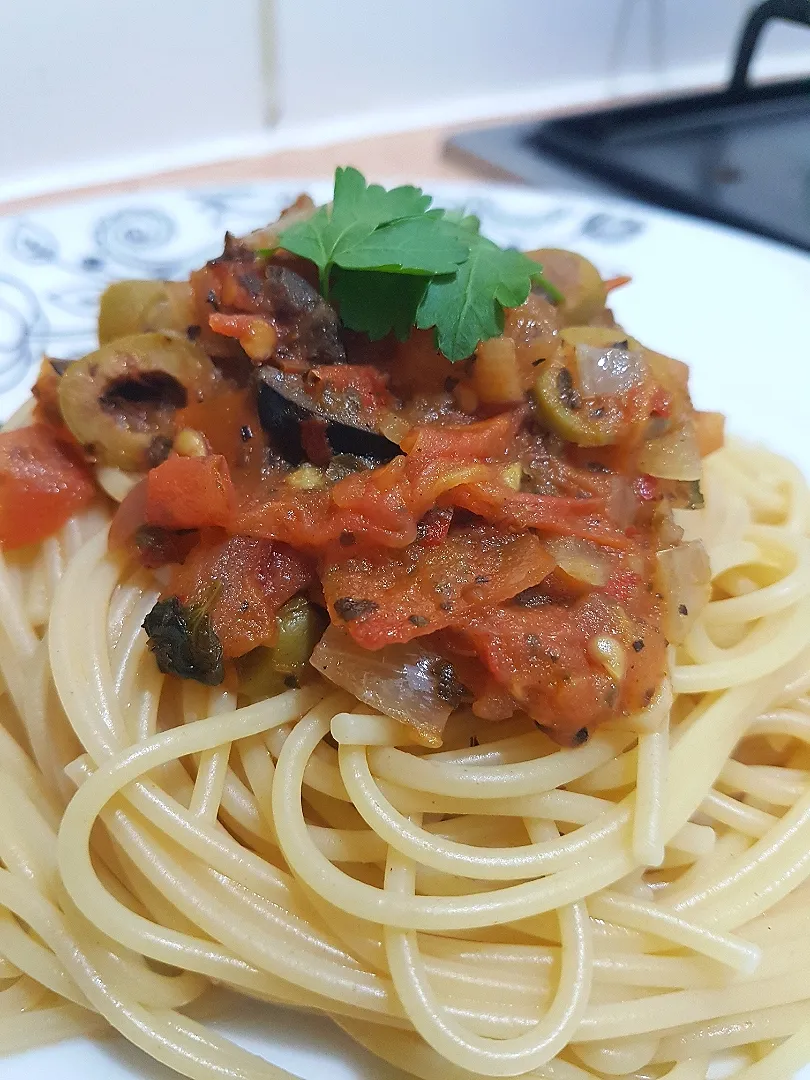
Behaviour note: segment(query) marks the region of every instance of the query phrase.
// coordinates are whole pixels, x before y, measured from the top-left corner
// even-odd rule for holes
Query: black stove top
[[[451,140],[451,148],[478,159],[511,176],[533,183],[585,190],[606,189],[732,225],[810,250],[810,78],[753,87],[747,80],[748,69],[762,28],[775,17],[810,25],[810,0],[769,0],[754,11],[744,31],[732,80],[724,90],[663,99],[536,123],[524,123],[465,133]]]

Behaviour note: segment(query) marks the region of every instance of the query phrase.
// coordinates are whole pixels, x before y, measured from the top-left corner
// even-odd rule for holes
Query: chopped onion
[[[580,582],[593,586],[602,586],[606,584],[611,572],[610,562],[603,552],[595,545],[587,540],[570,537],[553,538],[547,542],[548,549],[560,569],[570,577]]]
[[[406,421],[392,412],[385,412],[381,416],[378,422],[378,428],[381,434],[382,434],[391,441],[398,444],[411,429],[411,425]]]
[[[342,687],[373,708],[406,724],[413,729],[416,740],[424,745],[436,747],[442,744],[442,732],[448,718],[460,702],[463,689],[456,680],[452,665],[442,656],[418,643],[394,644],[375,651],[363,649],[344,631],[331,625],[314,651],[310,663],[335,684]]]
[[[472,379],[479,401],[484,404],[499,405],[522,402],[524,398],[524,390],[517,361],[516,343],[512,338],[501,336],[482,341],[476,350]]]
[[[622,529],[628,528],[634,521],[639,509],[639,501],[634,492],[630,481],[624,476],[613,476],[611,480],[611,489],[607,504],[609,515]]]
[[[638,463],[640,471],[657,478],[672,480],[697,481],[701,479],[702,473],[701,459],[693,424],[689,420],[681,426],[645,443],[640,452]]]
[[[126,472],[117,467],[107,466],[96,466],[95,472],[97,484],[116,502],[121,503],[138,482],[143,479],[145,473]]]
[[[578,344],[575,349],[579,388],[584,397],[589,398],[612,394],[623,394],[642,382],[647,370],[641,353],[617,346],[605,347],[583,344]]]
[[[657,584],[664,598],[663,627],[667,641],[677,644],[683,641],[692,624],[709,601],[711,592],[711,573],[709,559],[701,541],[690,541],[658,552]]]

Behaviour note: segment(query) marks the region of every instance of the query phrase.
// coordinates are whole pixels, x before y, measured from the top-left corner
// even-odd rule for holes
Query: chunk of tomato
[[[84,505],[92,499],[96,491],[93,479],[87,468],[77,455],[45,425],[36,425],[0,433],[0,546],[11,549],[38,542],[53,534]]]
[[[227,463],[223,455],[210,455],[203,458],[172,456],[148,473],[146,480],[146,520],[148,524],[172,530],[187,529],[229,525],[235,512],[235,496]]]
[[[541,582],[554,569],[554,561],[534,534],[516,535],[502,532],[484,524],[455,530],[439,543],[417,542],[398,552],[379,548],[336,548],[322,560],[321,575],[325,596],[334,622],[345,627],[359,645],[373,650],[394,642],[404,642],[457,623],[471,610],[497,603]]]
[[[303,557],[284,544],[242,536],[224,537],[220,530],[210,530],[184,563],[174,570],[168,595],[176,595],[185,605],[205,604],[214,629],[220,640],[226,657],[240,656],[259,645],[273,646],[277,632],[276,613],[280,607],[309,584],[313,578],[311,566]]]

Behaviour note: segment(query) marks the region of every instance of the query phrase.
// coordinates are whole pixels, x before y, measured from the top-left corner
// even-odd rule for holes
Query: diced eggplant
[[[283,365],[325,365],[345,363],[346,357],[338,314],[303,275],[287,265],[267,261],[239,241],[228,236],[223,254],[192,275],[191,280],[197,321],[202,327],[200,341],[210,354],[222,358],[233,358],[233,350],[239,348],[233,339],[209,328],[209,319],[213,314],[232,315],[253,315],[271,326],[275,337],[274,360]]]
[[[282,372],[274,367],[266,366],[258,370],[258,412],[263,426],[273,438],[280,453],[293,465],[308,459],[319,465],[326,465],[334,454],[346,454],[385,463],[401,453],[399,446],[380,433],[355,421],[348,422],[348,408],[340,418],[334,405],[328,409],[309,395],[300,376]]]
[[[279,328],[281,345],[288,341],[291,353],[304,355],[309,362],[317,364],[345,363],[346,356],[341,337],[340,321],[336,312],[302,276],[287,267],[272,264],[267,266],[261,290],[263,302],[271,308],[275,324]]]

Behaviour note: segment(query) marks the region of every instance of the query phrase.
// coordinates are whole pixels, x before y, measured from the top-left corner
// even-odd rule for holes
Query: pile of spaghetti
[[[787,1080],[810,1056],[810,492],[794,465],[762,450],[724,442],[722,418],[691,407],[685,366],[629,338],[605,305],[611,287],[586,260],[565,251],[504,252],[479,235],[476,222],[431,210],[418,188],[385,192],[342,169],[330,208],[302,199],[274,226],[237,241],[185,282],[119,282],[102,296],[98,350],[79,360],[45,359],[30,403],[0,433],[0,1050],[6,1053],[112,1027],[159,1061],[196,1080],[289,1076],[205,1026],[222,986],[255,999],[325,1013],[371,1052],[422,1080],[525,1076],[541,1080],[703,1080],[718,1059],[749,1080]]]

